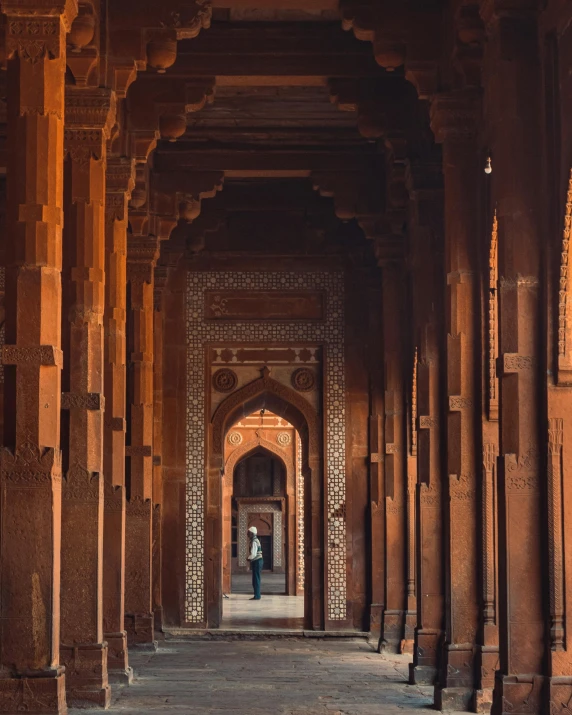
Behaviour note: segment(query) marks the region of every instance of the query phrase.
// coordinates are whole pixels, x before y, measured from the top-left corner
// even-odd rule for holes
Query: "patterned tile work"
[[[305,565],[304,552],[304,478],[302,472],[302,444],[297,434],[296,474],[296,484],[297,488],[296,501],[298,528],[298,541],[297,545],[298,553],[298,581],[297,585],[299,590],[304,591],[304,569]]]
[[[189,272],[187,279],[187,431],[186,454],[187,469],[186,582],[186,620],[191,623],[204,622],[204,520],[205,448],[204,431],[205,397],[204,374],[204,344],[210,342],[229,345],[250,342],[262,343],[267,342],[286,344],[303,341],[325,345],[325,430],[326,434],[325,459],[327,490],[328,537],[327,542],[327,619],[344,620],[346,616],[345,513],[345,444],[346,438],[345,409],[344,340],[344,281],[342,272]],[[204,320],[204,294],[206,290],[301,290],[323,290],[327,296],[326,321],[230,322]]]

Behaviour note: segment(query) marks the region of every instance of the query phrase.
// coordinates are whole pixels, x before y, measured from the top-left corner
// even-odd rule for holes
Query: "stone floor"
[[[261,578],[261,594],[284,595],[286,590],[286,575],[263,571]],[[252,595],[253,590],[252,585],[252,577],[251,573],[232,574],[231,593],[248,594]]]
[[[409,657],[392,655],[378,655],[364,639],[323,639],[300,638],[296,639],[188,641],[177,639],[164,642],[157,653],[140,653],[129,656],[136,675],[133,685],[113,688],[110,714],[133,715],[208,715],[375,715],[397,713],[404,715],[431,715],[432,689],[406,685]]]
[[[302,630],[304,617],[304,596],[263,595],[260,601],[250,601],[251,594],[241,594],[231,593],[229,599],[223,599],[223,618],[221,624],[221,629],[274,630]]]

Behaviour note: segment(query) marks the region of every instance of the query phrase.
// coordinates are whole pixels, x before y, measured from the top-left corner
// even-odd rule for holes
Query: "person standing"
[[[257,527],[251,526],[248,530],[248,537],[250,541],[250,552],[248,558],[250,562],[252,573],[252,583],[254,592],[254,596],[250,600],[261,600],[261,575],[263,563],[262,548],[257,535]]]

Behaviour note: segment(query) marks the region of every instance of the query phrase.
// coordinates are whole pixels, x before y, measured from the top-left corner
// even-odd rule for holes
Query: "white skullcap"
[[[257,528],[255,526],[251,526],[248,530],[250,532],[255,535],[257,535]]]

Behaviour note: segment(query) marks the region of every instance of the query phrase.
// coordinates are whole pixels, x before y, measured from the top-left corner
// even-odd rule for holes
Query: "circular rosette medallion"
[[[230,369],[226,368],[223,368],[216,371],[213,376],[212,379],[213,388],[218,392],[227,393],[233,391],[237,385],[238,379],[236,373]]]
[[[228,439],[229,444],[233,446],[237,446],[241,444],[243,439],[241,433],[235,431],[230,433],[229,434],[227,439]]]
[[[290,444],[291,442],[291,435],[287,432],[280,432],[277,436],[277,442],[282,446],[286,446]]]
[[[291,379],[292,386],[298,391],[303,392],[308,392],[314,389],[315,385],[315,379],[314,374],[309,368],[299,368],[293,372]]]

